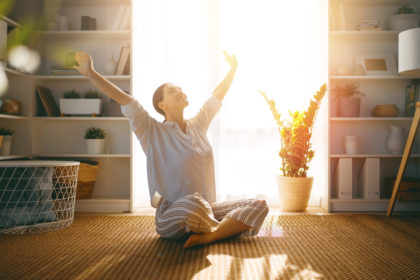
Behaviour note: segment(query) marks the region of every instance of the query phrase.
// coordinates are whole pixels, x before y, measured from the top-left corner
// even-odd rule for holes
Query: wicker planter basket
[[[85,163],[80,163],[79,171],[78,176],[78,181],[77,188],[76,199],[87,199],[92,197],[93,188],[95,184],[97,172],[99,168],[99,166]]]
[[[97,162],[91,162],[87,163],[81,162],[80,163],[78,174],[77,186],[76,199],[87,199],[92,198],[92,194],[93,190],[96,180],[96,176],[99,169],[99,166]],[[64,176],[61,180],[63,184],[66,179],[66,177]]]

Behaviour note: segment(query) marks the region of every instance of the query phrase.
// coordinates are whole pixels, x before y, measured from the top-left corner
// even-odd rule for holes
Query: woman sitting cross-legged
[[[153,104],[155,109],[165,117],[164,123],[159,122],[150,116],[137,100],[121,90],[94,70],[91,56],[84,52],[77,52],[75,58],[79,65],[74,67],[104,93],[121,105],[122,113],[129,118],[130,127],[137,137],[147,158],[147,167],[148,183],[152,206],[156,208],[155,224],[157,233],[164,238],[174,240],[185,240],[184,249],[199,244],[206,244],[235,235],[256,235],[268,213],[268,208],[265,200],[247,199],[225,202],[215,202],[215,186],[214,163],[212,149],[206,134],[212,120],[222,105],[222,101],[232,82],[237,68],[237,61],[235,56],[230,56],[225,53],[225,57],[231,68],[224,79],[215,89],[211,97],[206,101],[197,115],[190,119],[185,120],[183,114],[185,108],[188,104],[187,97],[181,88],[171,83],[166,83],[158,87],[153,96]]]

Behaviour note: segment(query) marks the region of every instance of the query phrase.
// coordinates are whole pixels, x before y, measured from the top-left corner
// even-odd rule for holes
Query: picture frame
[[[398,75],[396,61],[394,53],[377,54],[379,53],[359,53],[355,55],[355,65],[360,64],[366,72],[366,75],[375,76],[394,76]]]

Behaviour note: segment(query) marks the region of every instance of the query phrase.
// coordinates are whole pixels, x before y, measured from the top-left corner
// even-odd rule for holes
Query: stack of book
[[[357,29],[361,31],[380,31],[383,29],[378,25],[380,25],[380,21],[376,20],[363,20],[357,25]]]
[[[72,67],[64,66],[53,66],[55,65],[51,66],[51,74],[54,75],[80,75],[80,72],[76,69]]]

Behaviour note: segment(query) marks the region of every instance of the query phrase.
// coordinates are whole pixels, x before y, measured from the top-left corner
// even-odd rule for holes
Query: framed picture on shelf
[[[385,54],[369,53],[359,53],[355,55],[355,65],[361,64],[367,75],[378,76],[385,75],[394,76],[398,74],[397,69],[395,58],[394,54],[390,53]]]

